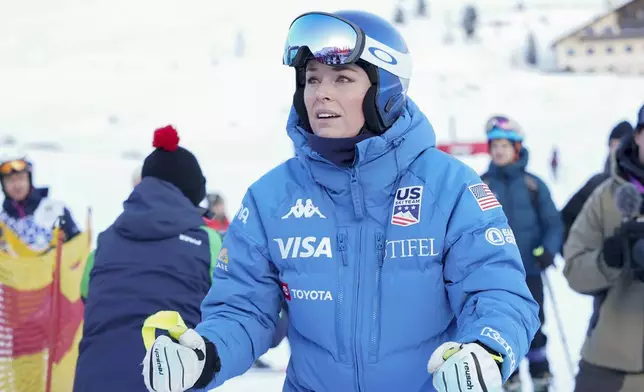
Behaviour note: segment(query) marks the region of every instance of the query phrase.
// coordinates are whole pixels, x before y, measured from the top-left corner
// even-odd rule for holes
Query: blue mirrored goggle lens
[[[309,49],[313,57],[323,64],[332,65],[343,65],[355,60],[353,55],[358,43],[358,35],[352,26],[345,22],[332,16],[320,14],[308,14],[299,18],[292,24],[288,34],[286,45],[283,57],[283,64],[296,67],[304,66],[305,59],[298,55],[305,46]]]
[[[487,132],[487,137],[489,140],[500,139],[507,139],[513,141],[523,141],[521,135],[514,130],[502,129],[503,128],[494,127]]]

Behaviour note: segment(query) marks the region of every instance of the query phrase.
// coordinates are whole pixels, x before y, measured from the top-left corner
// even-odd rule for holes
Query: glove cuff
[[[194,386],[196,388],[206,388],[207,386],[213,379],[215,374],[220,371],[221,367],[221,362],[215,345],[206,338],[202,336],[205,343],[205,364],[200,377],[197,381]],[[197,350],[197,357],[204,355],[202,352]]]
[[[553,255],[549,252],[548,251],[544,251],[541,255],[536,257],[536,260],[539,267],[543,270],[553,265],[554,265],[554,259]]]
[[[499,367],[500,370],[502,366],[502,364],[504,360],[502,355],[496,351],[492,349],[485,344],[477,340],[475,343],[477,344],[487,351],[492,357]]]

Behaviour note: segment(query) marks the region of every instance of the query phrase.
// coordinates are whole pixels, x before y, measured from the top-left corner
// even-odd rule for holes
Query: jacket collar
[[[26,199],[21,202],[18,202],[5,196],[3,203],[3,210],[10,216],[17,219],[34,214],[40,203],[44,198],[48,197],[49,189],[47,188],[33,188]]]
[[[499,166],[491,162],[489,166],[488,173],[491,177],[498,178],[515,178],[520,176],[524,174],[528,163],[529,158],[529,154],[528,150],[523,146],[519,152],[519,157],[516,162],[505,166]]]
[[[311,149],[306,137],[307,131],[299,126],[299,118],[294,108],[292,108],[287,125],[287,133],[294,143],[297,157],[307,170],[314,181],[327,189],[331,195],[346,196],[351,195],[355,200],[358,189],[364,196],[364,203],[368,205],[379,205],[388,200],[395,191],[400,175],[411,165],[413,161],[427,149],[435,146],[435,135],[431,124],[411,99],[407,98],[406,109],[393,126],[381,135],[371,137],[358,143],[354,164],[347,168],[338,167]],[[358,208],[354,199],[354,209]]]

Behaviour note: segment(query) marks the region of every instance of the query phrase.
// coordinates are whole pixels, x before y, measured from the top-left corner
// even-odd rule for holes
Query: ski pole
[[[558,310],[557,303],[555,299],[554,291],[552,287],[551,283],[545,271],[542,274],[543,281],[551,301],[555,318],[558,328],[560,337],[567,363],[569,371],[571,378],[574,378],[575,372],[571,356],[569,347],[567,341],[560,314]]]

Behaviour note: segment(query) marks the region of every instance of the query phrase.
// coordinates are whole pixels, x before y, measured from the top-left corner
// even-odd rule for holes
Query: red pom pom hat
[[[206,182],[197,159],[191,152],[184,148],[179,146],[180,139],[177,131],[171,124],[154,131],[152,146],[156,149],[145,159],[141,173],[142,181],[138,186],[151,186],[145,180],[149,177],[169,183],[175,187],[197,207],[206,196]]]

